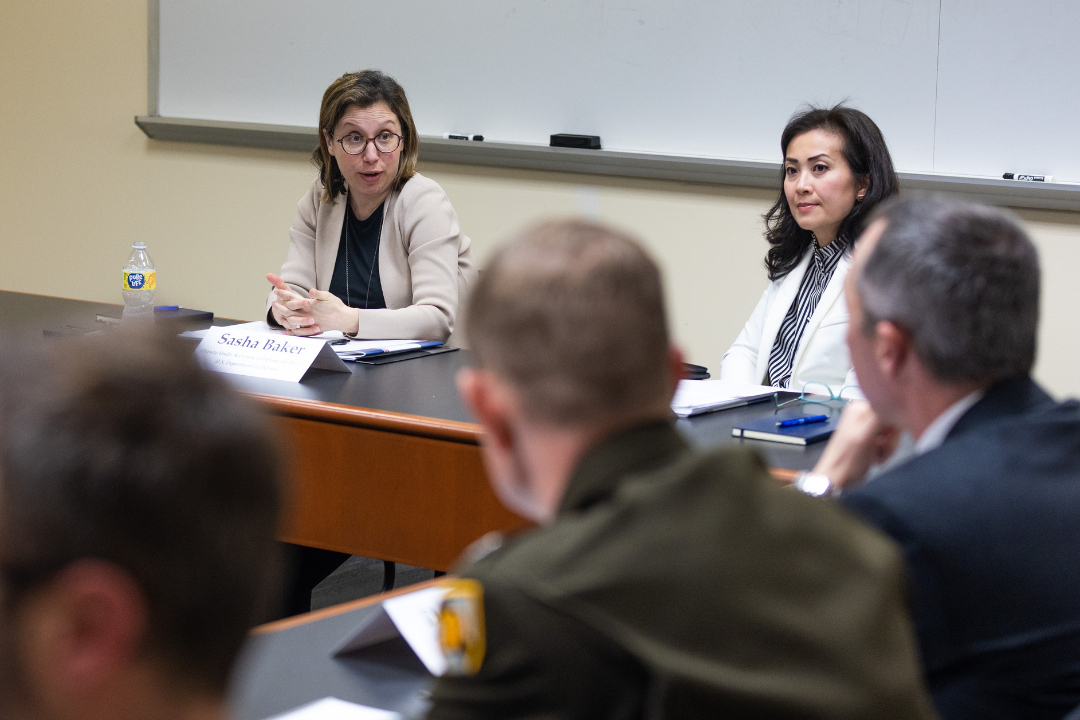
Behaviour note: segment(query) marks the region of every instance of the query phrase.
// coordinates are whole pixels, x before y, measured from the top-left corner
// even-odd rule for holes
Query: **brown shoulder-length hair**
[[[403,145],[393,189],[398,190],[415,175],[418,156],[419,138],[405,92],[401,86],[391,77],[378,70],[363,70],[345,74],[333,82],[325,91],[322,100],[319,119],[319,145],[312,153],[312,162],[318,169],[325,189],[323,197],[323,202],[330,202],[346,191],[345,180],[327,146],[326,135],[332,135],[338,123],[350,107],[366,108],[380,102],[385,103],[397,117],[402,129]]]
[[[781,140],[782,158],[786,157],[788,146],[794,138],[807,132],[818,129],[836,133],[842,138],[844,158],[857,181],[868,179],[869,185],[862,201],[857,203],[840,225],[837,238],[853,242],[862,231],[870,215],[879,203],[898,194],[899,184],[887,145],[879,128],[865,113],[841,104],[830,108],[805,107],[792,117],[783,131]],[[766,237],[770,245],[765,262],[771,282],[784,277],[794,268],[814,241],[812,233],[800,227],[790,211],[783,185],[785,169],[782,162],[779,198],[765,215]]]

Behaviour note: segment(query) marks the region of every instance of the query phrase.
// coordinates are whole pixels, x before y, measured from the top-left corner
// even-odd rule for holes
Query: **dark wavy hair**
[[[844,157],[858,183],[868,177],[869,186],[864,197],[841,223],[837,237],[853,241],[862,231],[870,215],[879,203],[898,194],[899,184],[885,140],[877,125],[863,112],[841,104],[830,108],[806,107],[792,116],[784,130],[781,139],[782,158],[786,158],[787,149],[793,138],[817,129],[835,132],[842,138]],[[781,167],[781,188],[778,199],[765,215],[766,237],[771,246],[767,253],[765,263],[771,282],[784,277],[796,266],[813,241],[813,234],[799,226],[789,207],[783,186],[784,171]]]

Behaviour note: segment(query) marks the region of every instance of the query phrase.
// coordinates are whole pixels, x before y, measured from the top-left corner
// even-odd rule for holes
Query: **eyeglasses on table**
[[[809,382],[804,384],[802,392],[796,397],[781,402],[780,393],[773,393],[775,407],[780,408],[799,402],[806,404],[824,404],[837,400],[845,403],[858,399],[862,399],[862,393],[858,386],[844,385],[839,392],[834,394],[830,386],[821,382]]]

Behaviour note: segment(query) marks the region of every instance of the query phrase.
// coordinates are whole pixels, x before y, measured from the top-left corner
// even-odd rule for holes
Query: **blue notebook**
[[[732,429],[732,436],[798,445],[807,445],[829,439],[839,420],[840,411],[834,411],[827,421],[785,428],[777,428],[777,422],[809,415],[826,414],[820,409],[807,412],[782,412],[742,424]]]

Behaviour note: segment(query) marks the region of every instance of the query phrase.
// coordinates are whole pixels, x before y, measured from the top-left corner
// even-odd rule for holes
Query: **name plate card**
[[[219,372],[293,382],[298,382],[312,368],[346,372],[350,370],[324,339],[309,338],[253,331],[248,326],[210,327],[196,350],[196,358],[208,369]]]
[[[336,657],[357,651],[400,636],[405,640],[433,676],[441,676],[447,671],[447,661],[441,646],[439,636],[439,610],[451,587],[443,585],[437,585],[384,600],[377,610],[360,623],[331,654]]]

